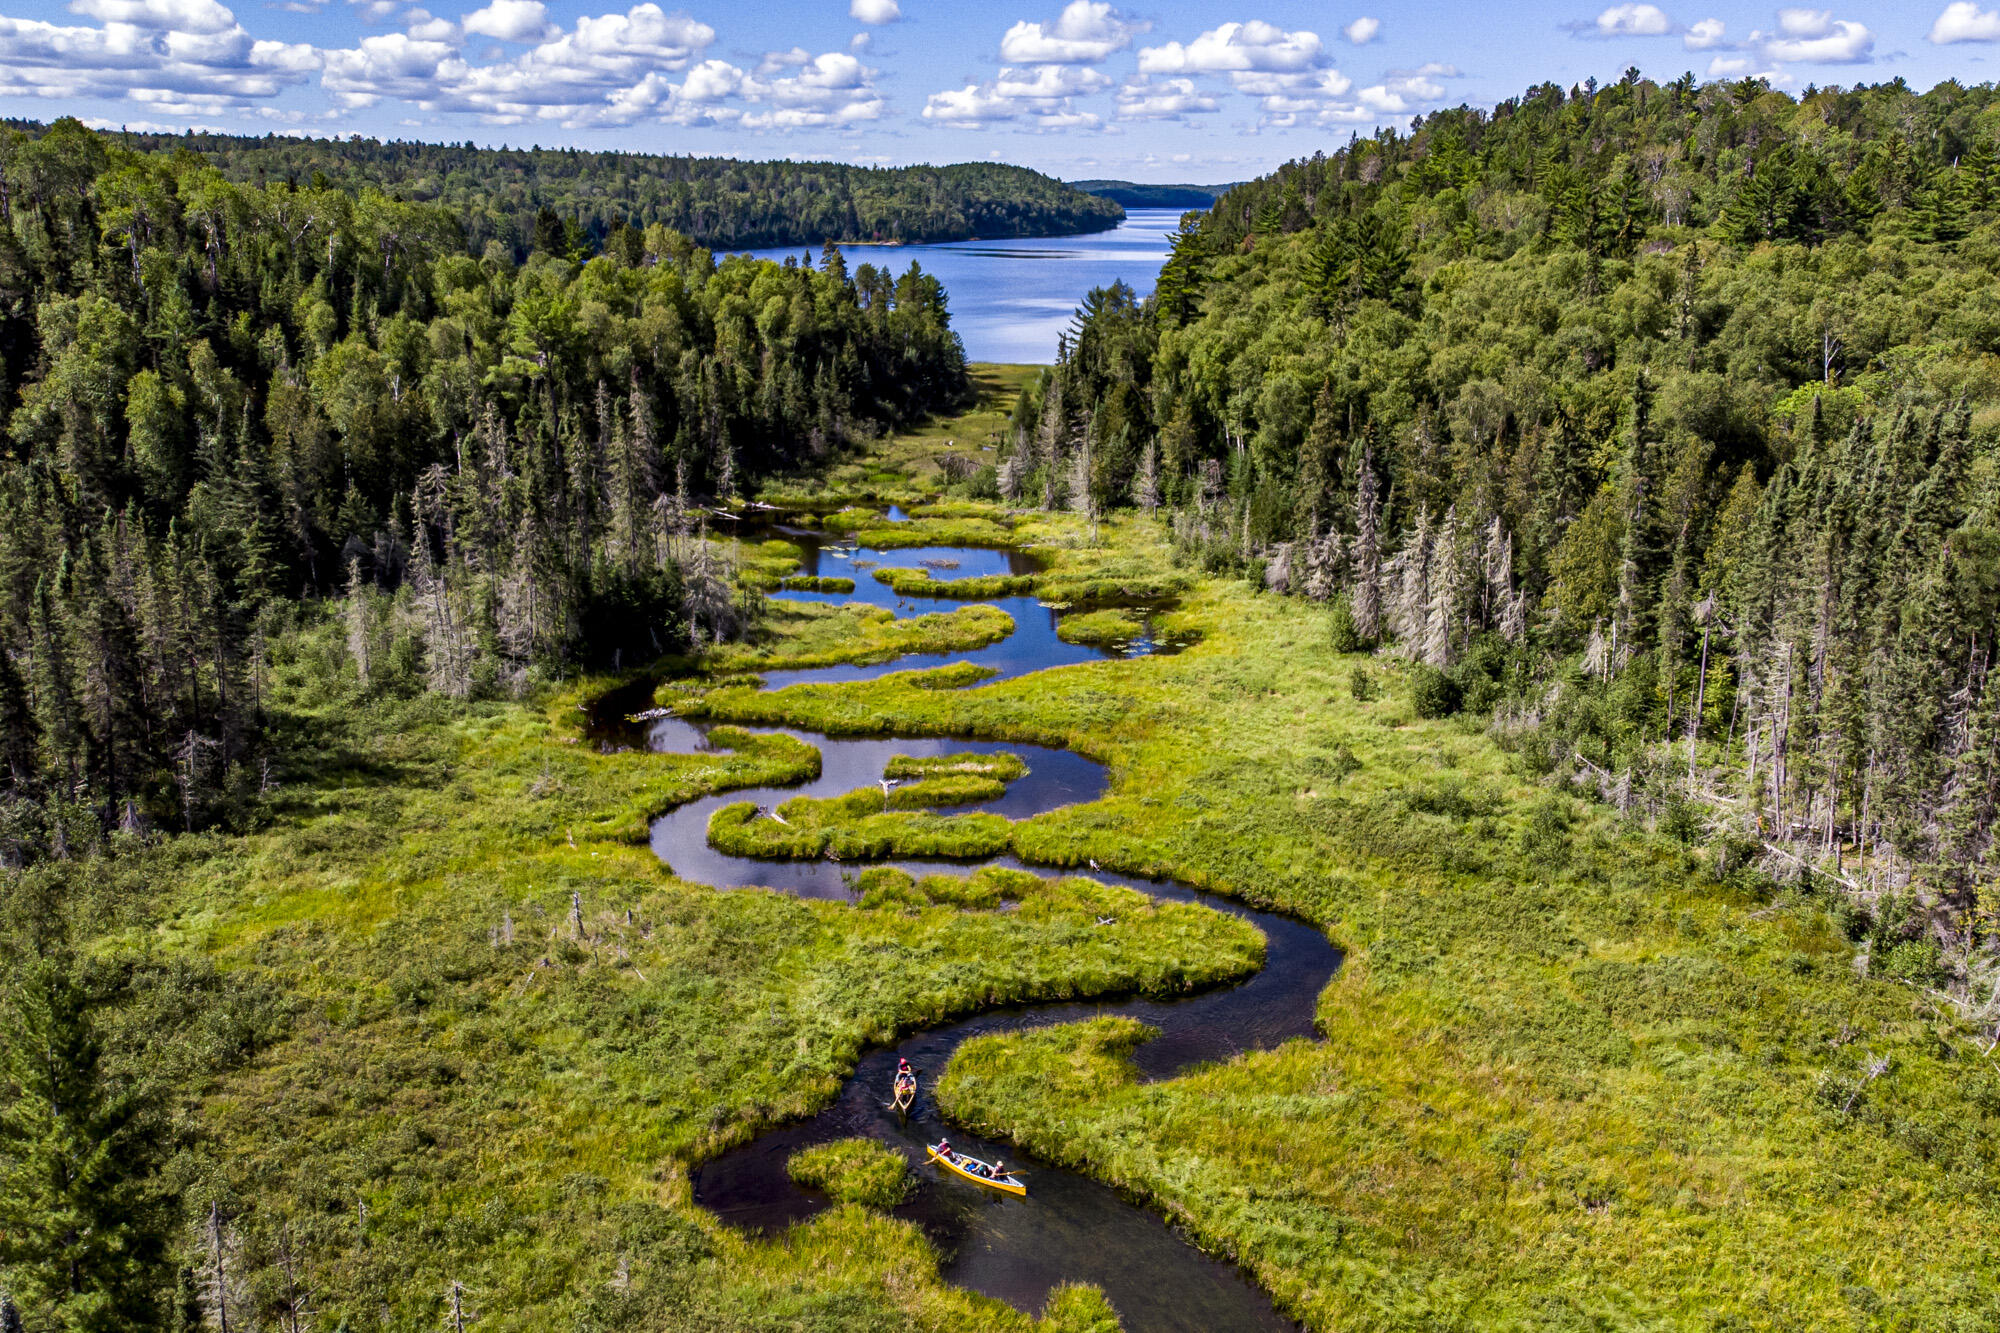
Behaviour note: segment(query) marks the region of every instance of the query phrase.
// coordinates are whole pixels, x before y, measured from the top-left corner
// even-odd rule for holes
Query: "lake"
[[[1088,290],[1123,280],[1142,297],[1151,293],[1180,216],[1178,209],[1128,210],[1125,221],[1114,230],[1086,235],[885,246],[844,246],[850,269],[868,261],[901,274],[914,261],[943,282],[949,295],[952,322],[971,361],[1014,363],[1054,363],[1058,336],[1069,324],[1077,304]],[[751,250],[756,257],[778,259],[805,254],[807,247]]]

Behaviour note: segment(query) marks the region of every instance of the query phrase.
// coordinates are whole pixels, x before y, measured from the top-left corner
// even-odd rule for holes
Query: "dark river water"
[[[1264,968],[1245,982],[1168,1002],[1125,997],[1005,1008],[921,1032],[865,1055],[832,1104],[810,1120],[786,1125],[695,1169],[695,1199],[732,1225],[769,1232],[828,1207],[825,1196],[792,1183],[785,1162],[802,1146],[861,1134],[893,1147],[909,1160],[920,1186],[896,1212],[921,1224],[948,1253],[947,1279],[1033,1313],[1062,1281],[1086,1281],[1103,1287],[1132,1333],[1293,1328],[1236,1266],[1205,1256],[1157,1216],[1096,1181],[951,1127],[953,1143],[974,1155],[1024,1166],[1030,1190],[1024,1199],[1002,1195],[925,1164],[925,1147],[948,1129],[926,1092],[962,1040],[1106,1015],[1134,1016],[1160,1030],[1132,1056],[1148,1080],[1314,1034],[1316,999],[1338,969],[1341,955],[1316,927],[1177,885],[1091,871],[1088,877],[1171,901],[1197,901],[1254,923],[1267,940]],[[714,810],[746,799],[772,808],[793,796],[832,796],[875,784],[891,756],[1010,752],[1023,757],[1030,769],[997,800],[975,807],[1016,819],[1100,797],[1108,785],[1103,766],[1068,752],[1030,745],[933,737],[834,738],[807,731],[767,728],[803,739],[820,749],[823,769],[816,780],[790,787],[737,790],[688,803],[657,819],[650,834],[654,851],[682,878],[723,888],[762,887],[814,898],[845,899],[855,863],[772,861],[726,855],[709,846],[706,827]],[[1008,675],[1101,659],[1113,653],[1061,642],[1053,613],[1027,597],[1001,600],[1017,621],[1014,635],[981,651],[902,659],[873,667],[767,673],[766,687],[854,679],[920,666],[970,660]],[[863,548],[842,557],[915,566],[924,560],[958,562],[936,577],[1031,571],[1019,553],[952,548],[876,552]],[[783,593],[787,599],[876,602],[910,616],[957,603],[898,597],[863,570],[852,595]],[[706,725],[668,717],[648,725],[644,744],[660,752],[694,752],[708,747]],[[925,1087],[907,1118],[887,1108],[891,1076],[900,1055],[925,1074]],[[848,573],[811,532],[798,532],[810,573]],[[943,869],[969,874],[971,864],[896,861],[917,874]],[[983,864],[1022,865],[1007,857]],[[1145,640],[1125,652],[1149,651]]]
[[[1010,363],[1053,363],[1056,357],[1058,336],[1069,324],[1079,299],[1090,289],[1123,281],[1143,297],[1151,293],[1180,216],[1176,209],[1129,210],[1125,221],[1114,230],[1079,236],[883,246],[850,246],[844,251],[849,268],[868,262],[900,275],[913,261],[942,281],[948,294],[952,327],[960,334],[969,360]],[[803,246],[750,251],[758,257],[781,260],[809,253]]]

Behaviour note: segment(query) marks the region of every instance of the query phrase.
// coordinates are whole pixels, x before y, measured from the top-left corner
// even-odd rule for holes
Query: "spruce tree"
[[[5,989],[5,1039],[0,1051],[0,1254],[0,1280],[23,1305],[29,1324],[71,1333],[112,1333],[151,1327],[156,1313],[162,1249],[146,1181],[154,1153],[142,1126],[142,1099],[132,1087],[106,1075],[95,1018],[74,957],[56,927],[45,919],[33,928],[43,936],[18,948]]]
[[[1355,573],[1352,603],[1352,614],[1356,630],[1363,642],[1372,642],[1380,638],[1382,633],[1381,540],[1380,536],[1381,504],[1373,463],[1372,449],[1364,452],[1357,483],[1355,502],[1356,534],[1353,555]]]

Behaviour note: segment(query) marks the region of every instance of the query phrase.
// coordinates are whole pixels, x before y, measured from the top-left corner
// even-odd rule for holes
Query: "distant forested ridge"
[[[1070,182],[1074,188],[1114,202],[1126,208],[1152,208],[1205,209],[1232,186],[1205,186],[1182,184],[1157,185],[1111,180],[1085,180]]]
[[[537,249],[517,268],[505,247],[471,243],[458,208],[285,178],[239,185],[197,152],[141,154],[66,120],[39,137],[0,138],[0,863],[78,851],[114,825],[200,827],[242,784],[260,784],[262,686],[299,599],[343,592],[349,647],[365,686],[467,693],[521,688],[533,673],[651,658],[730,629],[733,591],[700,537],[704,497],[731,495],[759,472],[801,463],[958,398],[965,388],[963,356],[940,285],[914,265],[900,278],[827,248],[818,266],[713,256],[666,226],[614,228],[594,259]]]
[[[1023,398],[997,484],[1016,500],[1090,508],[1136,502],[1169,512],[1182,558],[1329,603],[1340,647],[1382,646],[1416,659],[1420,711],[1481,710],[1536,773],[1590,787],[1673,832],[1818,886],[1842,885],[1875,969],[1984,1002],[2000,910],[2000,415],[2000,97],[1992,87],[1810,89],[1794,98],[1758,82],[1657,84],[1632,71],[1611,87],[1541,85],[1490,110],[1461,107],[1287,166],[1186,217],[1152,299],[1120,287],[1090,294],[1055,369]]]
[[[113,132],[106,138],[147,154],[198,152],[234,183],[340,189],[353,194],[370,187],[409,202],[443,205],[457,217],[473,254],[495,241],[521,259],[535,247],[544,214],[569,229],[571,243],[595,249],[618,227],[666,226],[716,250],[846,242],[897,243],[1066,235],[1110,229],[1124,217],[1118,205],[1026,168],[994,163],[878,168],[826,162],[755,161],[537,147],[522,149],[378,140]],[[16,123],[33,134],[42,127]]]

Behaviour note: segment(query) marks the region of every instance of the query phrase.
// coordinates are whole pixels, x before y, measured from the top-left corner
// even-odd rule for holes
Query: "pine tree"
[[[68,564],[66,555],[59,560],[54,575],[38,580],[33,604],[31,685],[39,730],[48,753],[47,766],[73,784],[82,773],[86,726],[75,692],[66,618],[61,608],[65,605]]]
[[[1428,511],[1419,509],[1416,526],[1407,533],[1399,549],[1385,570],[1389,577],[1389,594],[1385,614],[1388,629],[1403,650],[1421,660],[1430,660],[1427,630],[1432,605],[1431,568],[1434,555],[1435,533]]]
[[[0,645],[0,782],[16,793],[29,793],[39,784],[36,754],[39,732],[26,682],[6,648]]]
[[[153,1161],[140,1125],[142,1106],[139,1095],[103,1070],[101,1043],[74,956],[55,934],[15,959],[6,997],[7,1040],[0,1054],[0,1231],[0,1259],[31,1324],[88,1333],[149,1326],[156,1312],[162,1248],[145,1179]]]
[[[364,689],[370,684],[373,656],[369,610],[358,557],[350,557],[348,569],[348,584],[342,612],[346,631],[346,644],[350,659],[354,662],[359,680]]]
[[[1460,619],[1460,604],[1463,593],[1462,534],[1455,507],[1450,507],[1437,531],[1427,572],[1426,603],[1419,656],[1428,664],[1440,668],[1450,665],[1453,654],[1453,638]]]
[[[1158,469],[1158,446],[1152,439],[1148,439],[1142,450],[1133,485],[1133,502],[1149,517],[1156,512],[1160,503],[1160,495]]]
[[[1355,495],[1356,533],[1353,548],[1355,575],[1352,610],[1356,630],[1362,640],[1371,642],[1380,638],[1382,630],[1381,551],[1379,530],[1381,510],[1371,449],[1364,452]]]
[[[1098,515],[1092,480],[1092,463],[1093,443],[1088,432],[1082,443],[1074,452],[1070,463],[1067,487],[1070,510],[1086,517],[1090,524],[1090,539],[1094,544],[1098,538]]]
[[[1655,468],[1651,443],[1651,386],[1643,370],[1635,381],[1630,410],[1628,445],[1623,465],[1622,490],[1623,533],[1618,576],[1618,616],[1613,629],[1614,670],[1647,643],[1653,626],[1660,545],[1658,528]]]
[[[997,468],[997,483],[1002,497],[1008,504],[1019,504],[1027,493],[1027,486],[1032,469],[1029,443],[1024,439],[1018,440]]]
[[[1043,475],[1042,509],[1054,511],[1061,469],[1063,449],[1068,437],[1069,429],[1064,403],[1063,377],[1059,371],[1050,374],[1046,384],[1043,407],[1034,441],[1034,463]]]

